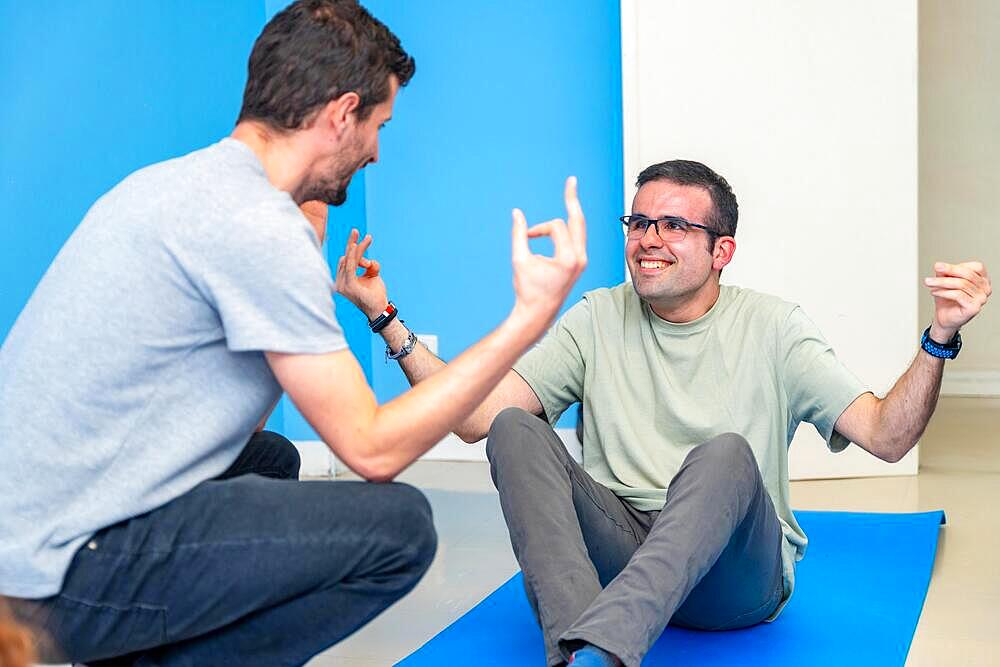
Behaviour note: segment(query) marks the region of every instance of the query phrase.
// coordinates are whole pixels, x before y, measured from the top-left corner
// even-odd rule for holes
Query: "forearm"
[[[295,400],[311,406],[305,413],[324,425],[321,434],[335,451],[342,449],[353,455],[368,479],[390,479],[456,427],[460,428],[510,370],[514,362],[543,334],[586,266],[586,224],[576,189],[576,178],[569,177],[564,188],[567,220],[555,219],[529,227],[521,209],[512,210],[511,257],[515,303],[513,311],[500,327],[446,366],[421,345],[401,366],[414,388],[383,406],[377,406],[353,356],[334,352],[323,362],[273,356],[269,357],[272,367],[281,366],[279,379]],[[359,243],[359,231],[351,230],[344,255],[337,261],[336,289],[371,318],[388,300],[378,261],[363,256],[373,240],[368,235]],[[407,336],[401,323],[395,321],[382,330],[392,350],[398,350]],[[551,237],[554,249],[551,257],[532,254],[528,239]],[[323,368],[352,375],[352,381],[332,382],[318,375]],[[531,394],[524,402],[540,412],[535,396],[525,384],[523,393]],[[289,390],[294,384],[298,395]]]
[[[398,360],[400,367],[412,387],[416,385],[447,366],[447,364],[431,352],[427,347],[420,343],[414,347],[413,352]],[[385,342],[393,352],[399,351],[406,342],[409,335],[409,330],[400,320],[395,319],[379,333]]]
[[[878,407],[877,427],[872,439],[872,445],[876,453],[885,460],[898,461],[915,445],[923,433],[936,407],[940,390],[944,361],[919,349],[915,358],[905,373],[899,378]]]
[[[368,457],[376,479],[390,479],[441,440],[456,425],[475,420],[475,412],[528,346],[540,336],[545,329],[534,323],[521,321],[513,314],[501,326],[447,365],[424,348],[417,359],[411,361],[408,376],[415,385],[411,390],[376,409],[368,434],[369,453]]]
[[[496,413],[506,405],[502,389],[506,380],[502,381],[476,406],[466,419],[452,430],[463,440],[470,443],[477,442],[484,437]],[[411,386],[415,386],[448,366],[448,364],[439,358],[424,345],[417,343],[412,352],[399,360],[400,367]],[[408,328],[397,319],[380,332],[385,342],[393,352],[397,351],[406,343],[409,333]]]

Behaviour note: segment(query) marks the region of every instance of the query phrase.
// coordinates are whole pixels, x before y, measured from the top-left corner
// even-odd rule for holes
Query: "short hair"
[[[699,162],[687,160],[671,160],[647,166],[639,175],[636,184],[638,188],[651,181],[664,180],[680,185],[689,185],[701,187],[708,191],[714,208],[705,223],[721,236],[735,236],[738,219],[738,205],[735,195],[727,181],[707,166]]]
[[[317,108],[352,90],[360,96],[360,103],[355,113],[359,120],[365,120],[376,105],[388,99],[390,92],[390,75],[395,75],[400,86],[405,86],[415,73],[415,61],[402,47],[398,38],[355,0],[298,0],[274,16],[256,40],[248,61],[248,76],[238,123],[247,120],[260,121],[275,129],[287,131],[301,128]]]

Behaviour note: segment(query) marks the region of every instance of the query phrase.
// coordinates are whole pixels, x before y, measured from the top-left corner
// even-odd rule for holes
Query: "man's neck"
[[[707,284],[695,294],[686,296],[673,301],[649,302],[651,310],[659,318],[671,323],[682,324],[696,320],[706,314],[715,304],[719,297],[721,289],[718,282],[713,281]]]
[[[302,184],[307,170],[306,161],[303,157],[305,153],[299,145],[301,142],[296,133],[280,134],[255,121],[242,121],[234,128],[231,137],[248,146],[262,164],[268,179],[275,188],[290,193],[294,199]]]

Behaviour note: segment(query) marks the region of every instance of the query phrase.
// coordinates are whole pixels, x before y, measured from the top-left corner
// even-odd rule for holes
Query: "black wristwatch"
[[[959,332],[955,333],[951,340],[944,344],[937,342],[930,338],[930,326],[924,332],[921,339],[921,348],[929,354],[935,357],[945,359],[953,359],[957,357],[962,346],[962,340]]]

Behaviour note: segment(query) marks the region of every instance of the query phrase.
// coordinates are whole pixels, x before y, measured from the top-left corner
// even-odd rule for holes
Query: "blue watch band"
[[[957,357],[962,346],[962,341],[961,336],[957,331],[953,338],[947,343],[943,344],[937,342],[930,338],[930,326],[924,332],[921,339],[921,348],[929,354],[935,357],[945,359],[953,359]]]

